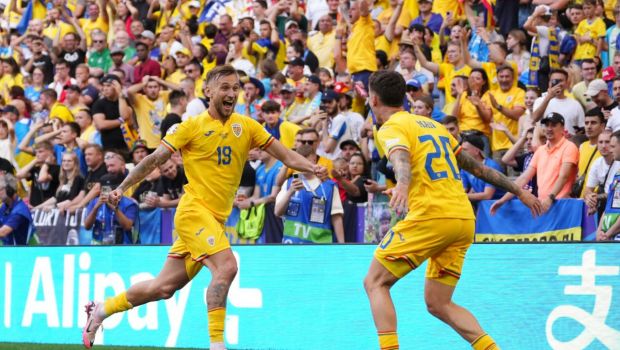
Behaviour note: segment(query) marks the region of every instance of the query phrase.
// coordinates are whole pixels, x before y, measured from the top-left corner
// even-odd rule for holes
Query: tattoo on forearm
[[[207,305],[209,309],[220,307],[226,307],[226,301],[228,292],[230,285],[223,283],[213,283],[208,287],[207,294]]]
[[[402,150],[397,150],[390,155],[390,161],[392,162],[395,175],[397,183],[408,184],[410,183],[411,175],[410,157],[409,152]]]
[[[164,153],[158,148],[154,153],[146,157],[133,169],[129,173],[125,179],[119,187],[124,191],[128,188],[140,182],[158,166],[164,163],[170,156],[169,152]]]
[[[462,150],[457,156],[458,165],[475,176],[493,185],[501,188],[507,191],[517,195],[520,193],[520,189],[517,185],[504,175],[501,173],[480,163],[474,159]]]

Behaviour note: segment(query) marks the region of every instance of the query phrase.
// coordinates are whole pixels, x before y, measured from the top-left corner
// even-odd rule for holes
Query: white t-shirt
[[[618,130],[620,130],[620,107],[615,107],[617,108],[612,109],[611,114],[606,124],[606,129],[612,130],[612,132],[614,132]]]
[[[605,180],[604,188],[605,193],[607,193],[609,187],[613,180],[614,176],[620,169],[620,161],[614,161],[611,166],[611,171],[609,166],[603,157],[598,157],[593,163],[589,172],[586,187],[594,188],[600,184]],[[607,180],[604,179],[607,175]]]
[[[332,153],[326,153],[322,147],[319,147],[317,154],[333,160],[339,156],[340,152],[340,144],[347,140],[352,140],[359,144],[360,137],[360,133],[364,123],[363,117],[357,113],[349,111],[346,111],[335,116],[331,121],[328,127],[328,133],[330,137],[338,141],[336,148]]]
[[[344,212],[337,185],[334,185],[334,188],[332,192],[332,200],[331,215],[339,214],[343,214]],[[322,191],[318,188],[321,186],[321,181],[315,177],[311,179],[304,182],[304,185],[308,191],[314,191],[320,196]],[[284,201],[289,186],[289,182],[287,180],[282,186],[279,192],[276,197],[276,204]],[[301,173],[300,176],[304,176]]]
[[[189,102],[186,108],[186,112],[182,115],[182,120],[184,121],[190,117],[195,116],[207,110],[203,102],[200,98],[195,98]]]
[[[549,113],[553,112],[558,113],[564,117],[565,123],[565,129],[570,135],[574,135],[575,131],[574,127],[585,127],[585,114],[583,108],[579,102],[573,99],[569,98],[560,99],[556,98],[552,98],[549,102],[545,111],[543,114],[543,118]],[[533,110],[536,110],[542,103],[545,95],[541,96],[534,103]]]
[[[256,70],[255,66],[248,60],[243,58],[239,58],[234,60],[230,63],[235,69],[244,71],[248,76],[253,77],[255,76]]]

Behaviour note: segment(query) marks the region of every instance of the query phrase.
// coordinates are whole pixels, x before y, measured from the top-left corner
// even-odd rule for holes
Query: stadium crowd
[[[238,70],[242,88],[234,111],[263,123],[266,130],[283,144],[329,170],[329,179],[294,173],[261,149],[253,150],[234,202],[240,213],[239,235],[270,243],[322,243],[355,241],[357,204],[384,199],[384,191],[394,185],[394,174],[382,150],[372,141],[376,128],[366,103],[369,75],[382,68],[401,73],[408,89],[404,109],[443,124],[476,160],[516,178],[517,183],[534,191],[548,210],[559,198],[583,198],[590,212],[602,217],[596,239],[613,240],[620,231],[620,190],[616,191],[620,156],[620,9],[614,0],[305,0],[96,0],[12,0],[0,2],[0,174],[0,237],[5,244],[28,244],[34,210],[85,210],[83,227],[93,230],[93,244],[133,244],[141,241],[131,232],[140,211],[175,207],[183,193],[185,179],[182,156],[177,154],[129,192],[117,208],[107,205],[107,194],[182,121],[206,111],[209,104],[204,83],[207,72],[217,65],[230,64]],[[462,170],[462,184],[474,207],[480,200],[497,199],[496,208],[512,197]],[[218,165],[230,163],[230,149],[218,150]],[[434,144],[439,155],[445,145]]]

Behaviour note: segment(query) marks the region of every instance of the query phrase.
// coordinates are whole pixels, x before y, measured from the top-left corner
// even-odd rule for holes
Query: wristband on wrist
[[[117,120],[122,124],[125,122],[123,118],[121,117],[120,116]]]

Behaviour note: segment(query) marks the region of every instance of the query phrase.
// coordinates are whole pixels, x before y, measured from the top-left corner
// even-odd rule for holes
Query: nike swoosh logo
[[[202,229],[198,230],[198,232],[194,235],[199,236],[204,229],[205,228],[201,228]]]
[[[91,329],[90,329],[92,325],[93,321],[91,318],[91,321],[90,319],[86,329],[86,332],[89,333],[91,332]]]

